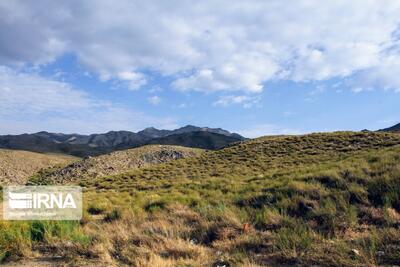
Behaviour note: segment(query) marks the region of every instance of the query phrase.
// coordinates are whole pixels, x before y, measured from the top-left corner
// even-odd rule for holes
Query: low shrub
[[[117,220],[119,220],[121,217],[121,211],[118,209],[113,209],[113,210],[105,215],[104,220],[106,222],[111,222]]]

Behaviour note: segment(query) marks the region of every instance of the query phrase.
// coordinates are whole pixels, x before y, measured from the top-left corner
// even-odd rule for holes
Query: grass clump
[[[121,211],[118,209],[113,209],[113,210],[105,215],[104,220],[106,222],[112,222],[116,220],[119,220],[121,217]]]
[[[34,221],[30,226],[30,230],[31,240],[34,241],[43,241],[45,236],[45,224],[40,221]]]
[[[98,215],[103,213],[104,212],[104,208],[102,208],[102,207],[91,204],[87,209],[87,212],[92,215]]]
[[[286,253],[294,253],[294,255],[298,255],[307,251],[312,245],[316,240],[315,235],[310,229],[301,224],[293,228],[289,228],[285,227],[280,229],[275,232],[273,237],[274,241],[274,250],[279,252]]]

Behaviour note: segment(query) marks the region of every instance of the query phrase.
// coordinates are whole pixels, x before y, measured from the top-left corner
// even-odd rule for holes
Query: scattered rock
[[[382,257],[386,254],[385,253],[384,251],[377,251],[376,255],[378,256],[376,257]]]
[[[199,243],[197,239],[195,238],[192,239],[188,242],[192,245],[198,244]]]
[[[177,146],[159,145],[149,145],[143,147],[113,152],[108,154],[95,157],[88,157],[80,161],[74,163],[60,170],[55,171],[49,174],[45,178],[48,180],[55,181],[59,183],[74,182],[97,177],[112,175],[138,168],[145,167],[150,165],[164,163],[172,160],[176,160],[182,158],[191,157],[199,154],[201,150]]]

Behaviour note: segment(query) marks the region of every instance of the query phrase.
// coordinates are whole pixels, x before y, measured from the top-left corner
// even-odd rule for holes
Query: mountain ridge
[[[157,129],[153,127],[146,128],[138,132],[122,131],[110,131],[106,133],[85,135],[81,134],[74,134],[52,133],[44,131],[31,134],[11,135],[0,135],[0,148],[23,150],[46,153],[62,153],[81,157],[105,154],[115,151],[133,148],[149,144],[179,145],[198,148],[209,149],[218,149],[234,142],[245,140],[241,135],[219,128],[199,127],[191,125],[186,126],[173,130]],[[192,134],[197,131],[200,134]]]
[[[394,132],[400,132],[400,123],[397,124],[390,127],[379,130],[379,131]]]

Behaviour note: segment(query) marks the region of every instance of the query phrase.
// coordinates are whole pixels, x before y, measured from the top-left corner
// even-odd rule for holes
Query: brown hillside
[[[9,184],[23,184],[26,182],[27,178],[44,168],[67,165],[78,159],[71,156],[51,154],[44,154],[25,151],[10,150],[0,149],[0,182],[2,185]]]

